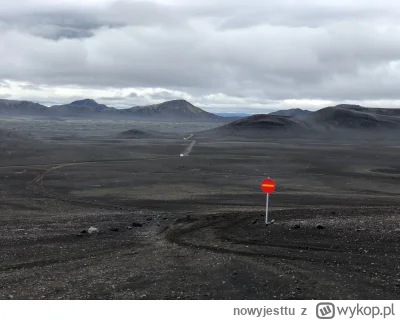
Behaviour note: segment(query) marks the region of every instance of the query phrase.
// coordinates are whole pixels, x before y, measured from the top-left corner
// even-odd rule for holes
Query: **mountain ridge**
[[[368,133],[373,135],[395,130],[400,133],[400,109],[382,109],[359,107],[350,107],[340,105],[333,107],[327,107],[304,115],[299,117],[291,117],[273,114],[259,114],[246,117],[210,130],[203,131],[203,134],[218,134],[218,136],[242,136],[246,137],[261,138],[271,136],[290,136],[294,137],[302,135],[313,134],[327,135],[344,133],[363,134]]]
[[[85,117],[121,119],[167,120],[174,121],[180,120],[195,121],[227,122],[235,118],[222,117],[206,111],[196,106],[185,100],[172,100],[161,103],[144,106],[139,106],[123,109],[118,109],[101,104],[92,99],[87,99],[77,100],[67,104],[55,105],[48,107],[34,102],[2,99],[0,102],[0,115],[23,116],[35,116],[44,117],[48,116],[67,117]]]
[[[126,119],[165,121],[198,121],[228,123],[224,129],[243,131],[251,128],[259,130],[280,130],[291,131],[295,128],[301,130],[308,126],[307,131],[311,129],[320,129],[329,130],[342,128],[347,129],[395,129],[399,127],[400,115],[400,109],[382,108],[367,108],[359,105],[345,104],[339,104],[335,106],[323,108],[313,112],[297,108],[277,111],[262,115],[253,115],[246,117],[223,117],[206,111],[182,99],[166,101],[161,103],[144,106],[136,106],[124,109],[118,109],[99,103],[92,99],[75,100],[70,103],[47,107],[38,103],[27,101],[0,99],[0,115],[9,116],[15,116],[62,117],[67,117],[113,119],[121,120]]]
[[[303,116],[312,112],[312,111],[307,110],[298,108],[294,108],[290,109],[286,109],[280,110],[273,112],[269,113],[270,115],[285,116],[290,117],[294,117]]]

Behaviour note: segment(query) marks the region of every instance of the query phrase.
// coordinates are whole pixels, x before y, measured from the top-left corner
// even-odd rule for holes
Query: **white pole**
[[[266,198],[266,214],[265,223],[268,224],[268,207],[269,197],[269,193],[267,193]]]

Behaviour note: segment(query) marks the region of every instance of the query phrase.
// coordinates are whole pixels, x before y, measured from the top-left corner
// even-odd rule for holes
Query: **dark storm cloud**
[[[37,36],[56,40],[62,38],[81,38],[93,36],[93,30],[95,30],[103,25],[97,18],[89,16],[91,14],[83,14],[79,12],[67,12],[44,12],[23,14],[18,16],[1,14],[0,19],[3,31],[8,30],[16,30]]]
[[[50,6],[43,1],[35,0],[39,4],[23,9],[17,6],[0,14],[1,43],[0,78],[54,86],[76,85],[85,88],[103,89],[122,88],[164,88],[164,91],[156,90],[146,96],[151,100],[174,99],[189,95],[202,102],[211,104],[232,98],[230,104],[247,102],[257,104],[263,101],[278,101],[288,99],[322,99],[326,100],[365,99],[400,99],[400,57],[400,25],[396,19],[400,5],[390,1],[377,2],[355,0],[351,2],[341,0],[334,2],[297,1],[225,0],[212,1],[205,0],[198,4],[171,0],[164,3],[127,1],[114,2],[105,0],[98,6],[94,0],[84,7],[71,5]],[[128,94],[125,99],[139,98]]]
[[[86,38],[94,35],[95,30],[102,28],[117,28],[129,25],[140,26],[177,26],[181,25],[181,20],[171,15],[167,7],[159,4],[148,2],[136,2],[132,3],[124,2],[115,2],[104,8],[83,8],[77,7],[73,9],[69,8],[53,8],[40,11],[26,12],[16,16],[15,12],[9,13],[0,13],[0,22],[4,30],[10,29],[19,30],[37,36],[55,40],[66,38]]]

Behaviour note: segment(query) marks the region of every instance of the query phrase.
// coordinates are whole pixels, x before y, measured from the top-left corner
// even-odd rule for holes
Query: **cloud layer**
[[[300,107],[316,108],[339,102],[348,101],[377,106],[400,106],[400,28],[398,20],[400,5],[393,1],[338,1],[330,3],[312,1],[252,0],[245,1],[233,0],[201,1],[201,5],[177,0],[155,2],[91,0],[82,5],[80,1],[63,1],[25,0],[6,6],[4,0],[0,0],[0,6],[5,9],[0,14],[0,97],[35,100],[43,103],[60,102],[73,98],[92,97],[110,105],[138,105],[176,98],[184,98],[211,110],[263,112],[262,109]]]

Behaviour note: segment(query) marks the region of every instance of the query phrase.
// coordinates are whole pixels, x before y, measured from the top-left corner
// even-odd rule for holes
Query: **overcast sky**
[[[207,110],[225,112],[233,111],[261,112],[273,109],[298,107],[313,109],[345,102],[358,103],[367,106],[400,107],[400,3],[396,0],[338,0],[334,1],[288,0],[165,0],[161,1],[65,0],[0,0],[0,98],[35,101],[48,105],[89,97],[111,106],[125,106],[142,105],[173,99],[185,99]]]

